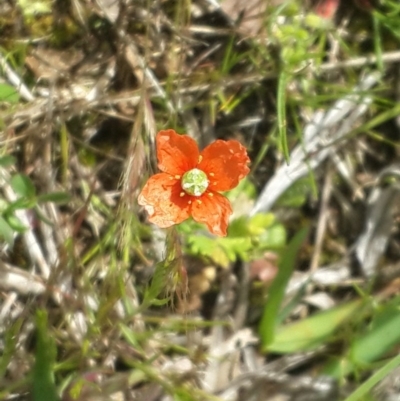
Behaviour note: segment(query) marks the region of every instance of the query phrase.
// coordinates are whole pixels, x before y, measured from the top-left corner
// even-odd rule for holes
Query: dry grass
[[[0,120],[1,124],[0,281],[0,400],[68,401],[133,400],[301,400],[320,401],[389,400],[390,392],[397,392],[395,380],[398,344],[399,206],[399,73],[400,11],[396,1],[343,3],[331,19],[320,18],[318,6],[300,1],[270,2],[254,15],[227,0],[221,9],[216,1],[114,1],[9,1],[0,4]],[[148,175],[156,171],[154,139],[157,130],[170,127],[194,137],[202,147],[218,138],[237,138],[247,147],[252,159],[252,177],[229,195],[236,211],[228,239],[212,239],[193,221],[165,232],[148,224],[135,199]],[[381,381],[375,392],[368,388]]]

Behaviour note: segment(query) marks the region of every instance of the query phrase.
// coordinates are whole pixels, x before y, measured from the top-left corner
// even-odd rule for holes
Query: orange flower
[[[229,218],[232,213],[232,208],[227,198],[217,192],[220,191],[227,191],[237,186],[240,180],[248,174],[249,170],[247,165],[250,161],[245,148],[236,140],[223,141],[218,140],[209,145],[200,153],[196,142],[190,137],[178,134],[172,129],[160,131],[157,135],[156,139],[158,166],[162,173],[156,174],[147,181],[138,198],[138,203],[144,207],[148,214],[150,222],[164,228],[180,223],[192,216],[195,221],[206,224],[211,233],[225,237]]]

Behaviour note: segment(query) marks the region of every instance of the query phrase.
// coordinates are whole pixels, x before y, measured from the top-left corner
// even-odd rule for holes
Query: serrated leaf
[[[228,230],[229,236],[233,237],[237,237],[246,236],[249,234],[248,226],[248,222],[249,220],[247,216],[242,216],[240,217],[235,219],[229,224],[229,228]]]
[[[225,251],[222,247],[218,245],[219,246],[215,246],[213,250],[209,255],[210,258],[215,264],[224,268],[227,268],[232,260],[232,257],[229,257]]]
[[[258,213],[255,215],[249,220],[248,225],[248,229],[251,235],[258,235],[262,233],[263,232],[275,222],[275,218],[274,214],[270,213]]]
[[[237,260],[238,256],[243,260],[246,261],[249,259],[249,252],[252,248],[252,243],[250,238],[240,237],[235,237],[231,238],[227,237],[225,238],[218,238],[218,242],[225,251],[230,261],[233,262]]]
[[[29,177],[23,174],[16,174],[11,178],[10,182],[11,186],[16,193],[21,196],[28,197],[26,198],[31,198],[35,196],[36,192],[35,186]]]
[[[286,231],[285,227],[281,224],[276,224],[270,227],[257,237],[258,243],[258,249],[277,249],[281,248],[285,245],[286,241]]]
[[[195,254],[210,258],[214,262],[222,267],[228,267],[230,261],[229,257],[225,251],[221,246],[218,240],[210,238],[203,236],[190,236],[188,240],[192,253]]]

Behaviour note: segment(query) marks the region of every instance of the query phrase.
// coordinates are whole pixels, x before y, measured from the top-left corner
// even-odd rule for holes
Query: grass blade
[[[396,368],[400,365],[400,355],[397,355],[374,374],[362,384],[352,393],[343,401],[361,401],[363,396],[369,395],[372,388],[388,375]]]
[[[305,228],[297,233],[288,246],[282,258],[277,276],[271,286],[269,296],[260,324],[259,331],[261,339],[262,347],[266,351],[269,345],[273,342],[278,319],[278,315],[285,292],[286,287],[289,280],[295,267],[296,258],[298,251],[304,240],[308,232],[308,228]]]
[[[33,401],[59,401],[54,380],[53,367],[56,352],[54,343],[48,332],[48,325],[47,312],[43,310],[38,310],[36,314],[36,324],[37,334],[35,358],[35,362],[33,370]]]
[[[289,153],[287,140],[286,119],[286,95],[287,75],[285,71],[283,70],[280,75],[278,80],[277,101],[277,111],[278,127],[279,143],[285,158],[286,162],[289,163]]]

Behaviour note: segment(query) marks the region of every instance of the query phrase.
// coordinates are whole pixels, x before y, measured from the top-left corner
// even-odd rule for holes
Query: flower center
[[[208,187],[209,183],[206,173],[199,169],[195,168],[188,171],[183,175],[181,182],[182,189],[188,194],[194,196],[200,196],[205,192]]]

